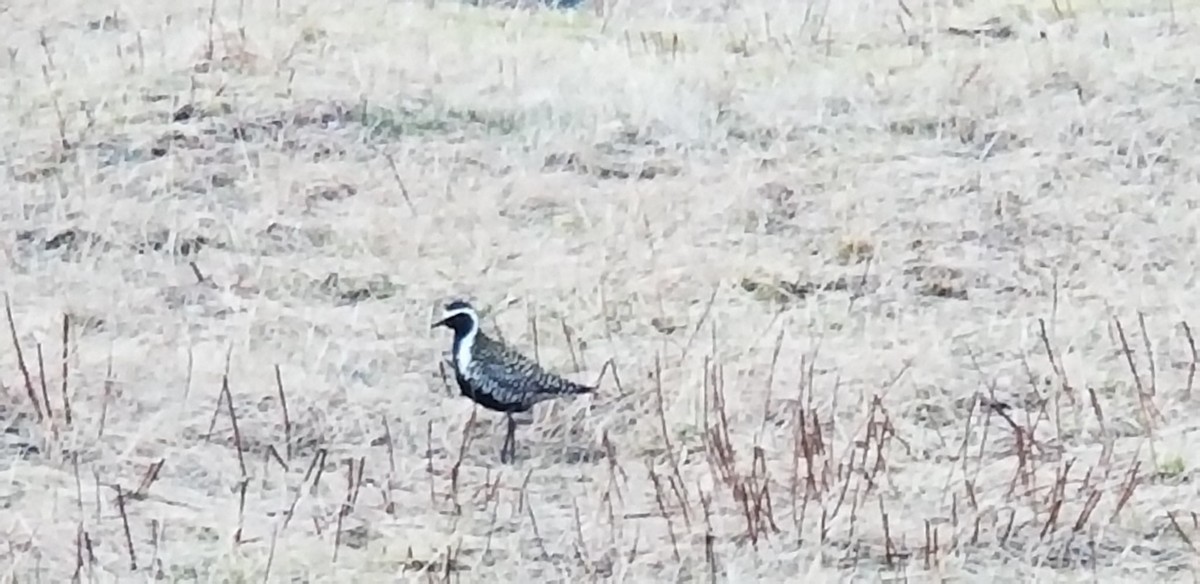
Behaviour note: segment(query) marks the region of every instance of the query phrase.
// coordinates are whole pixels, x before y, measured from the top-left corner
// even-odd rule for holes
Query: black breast
[[[495,411],[508,413],[525,411],[529,409],[527,405],[519,402],[503,402],[496,399],[492,394],[477,387],[469,380],[456,371],[455,375],[457,384],[462,395],[471,399],[484,408]]]

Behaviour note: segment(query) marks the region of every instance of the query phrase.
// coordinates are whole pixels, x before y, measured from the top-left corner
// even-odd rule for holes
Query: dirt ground
[[[395,582],[1100,581],[1195,582],[1199,533],[1196,367],[1200,104],[1198,9],[1189,2],[755,2],[590,0],[572,12],[388,0],[97,3],[60,0],[0,6],[0,190],[0,284],[11,310],[0,321],[0,576],[3,581]],[[429,329],[443,303],[466,297],[486,311],[486,330],[577,381],[602,380],[596,396],[543,404],[518,431],[518,460],[500,464],[503,417],[475,407],[445,381],[450,331]]]

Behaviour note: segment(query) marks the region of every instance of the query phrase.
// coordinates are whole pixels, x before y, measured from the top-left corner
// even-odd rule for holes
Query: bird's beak
[[[445,325],[447,319],[442,319],[432,324],[431,329],[432,330]]]

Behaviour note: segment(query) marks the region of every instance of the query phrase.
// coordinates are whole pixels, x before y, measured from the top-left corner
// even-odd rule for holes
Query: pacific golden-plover
[[[516,423],[512,414],[529,411],[536,403],[562,396],[592,393],[595,388],[570,381],[547,371],[534,361],[481,332],[478,313],[467,301],[456,300],[445,305],[441,320],[433,324],[432,328],[443,326],[453,329],[452,363],[457,383],[462,394],[485,408],[506,414],[507,431],[500,455],[501,462],[511,462],[515,454],[515,433]]]

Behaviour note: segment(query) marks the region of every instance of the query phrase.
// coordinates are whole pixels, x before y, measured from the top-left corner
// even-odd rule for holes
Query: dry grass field
[[[591,1],[573,11],[389,0],[112,2],[52,1],[0,5],[0,286],[9,306],[0,327],[0,582],[368,582],[1195,581],[1200,547],[1200,391],[1197,368],[1200,133],[1199,8],[1184,0],[718,2],[713,0]],[[611,361],[595,396],[541,405],[518,431],[517,461],[499,464],[504,417],[475,407],[445,380],[450,331],[429,329],[443,303],[462,296],[486,310],[486,329],[568,377],[591,383]]]

